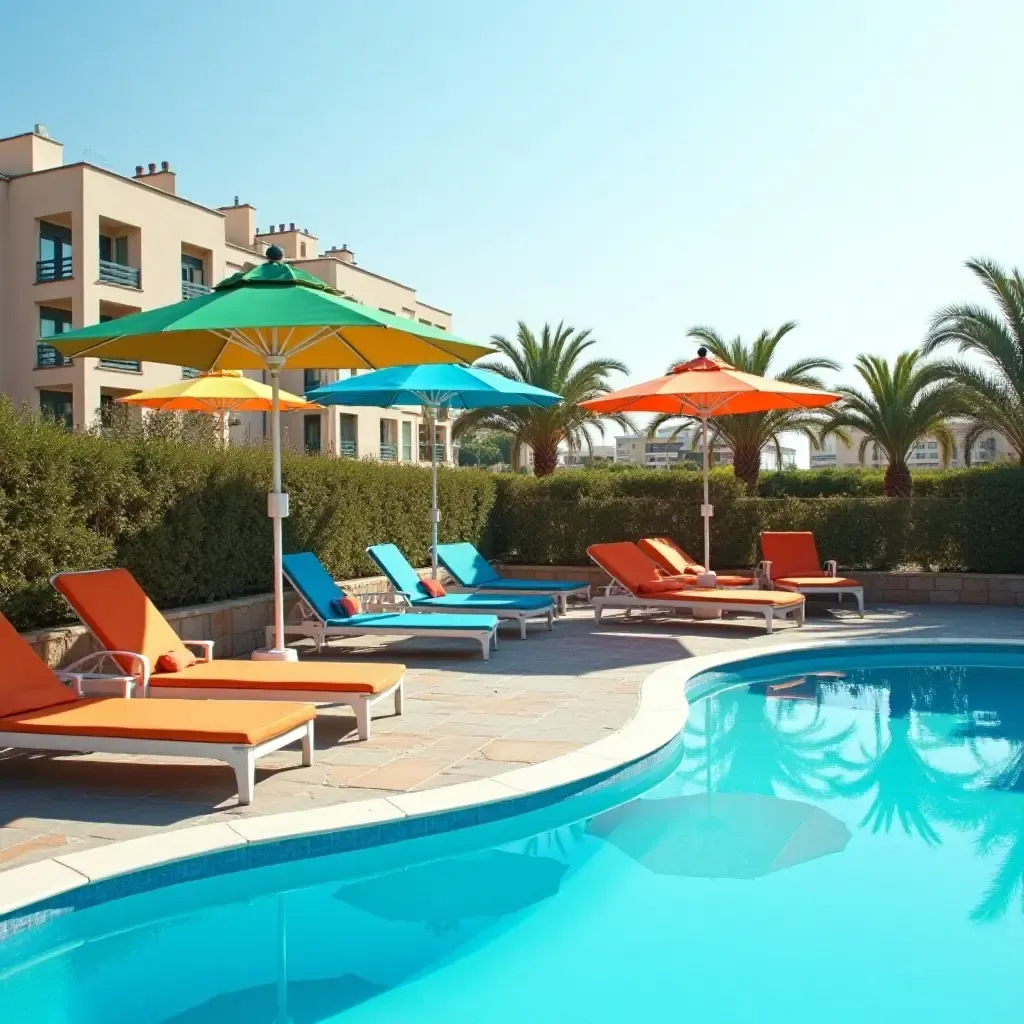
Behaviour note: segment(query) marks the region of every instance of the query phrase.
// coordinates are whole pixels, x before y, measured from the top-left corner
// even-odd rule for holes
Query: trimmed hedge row
[[[769,498],[797,497],[806,498],[837,496],[883,496],[884,471],[871,469],[833,469],[791,470],[761,472],[757,496]],[[1024,468],[1006,461],[994,465],[955,470],[920,470],[912,473],[913,497],[964,497],[973,487],[1000,486],[1014,486],[1024,488]]]
[[[7,401],[0,401],[0,608],[21,630],[70,620],[69,611],[47,582],[56,571],[119,565],[129,567],[158,605],[168,607],[219,600],[270,589],[273,540],[265,502],[271,479],[270,453],[267,449],[241,446],[225,449],[143,437],[116,439],[66,431],[50,423],[23,419]],[[291,491],[291,515],[285,521],[285,550],[314,549],[339,578],[375,572],[364,551],[369,543],[394,540],[420,565],[427,561],[430,538],[430,473],[425,468],[287,455],[284,461],[285,486]],[[494,498],[494,475],[483,471],[442,469],[439,480],[442,539],[482,539]]]

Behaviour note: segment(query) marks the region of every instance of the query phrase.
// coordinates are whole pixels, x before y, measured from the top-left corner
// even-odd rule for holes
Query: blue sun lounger
[[[453,593],[438,597],[431,597],[424,588],[417,573],[399,549],[393,543],[369,546],[367,553],[389,580],[395,593],[406,601],[410,610],[417,612],[433,612],[444,611],[474,613],[491,613],[500,619],[519,623],[521,639],[525,639],[527,622],[539,619],[546,621],[548,629],[552,629],[555,615],[554,601],[549,597],[537,596],[518,596]]]
[[[481,644],[484,660],[488,660],[492,644],[496,649],[498,620],[495,615],[437,613],[429,615],[400,612],[359,613],[347,616],[339,615],[332,604],[346,596],[314,553],[286,554],[283,559],[283,574],[300,597],[296,607],[285,626],[285,635],[300,635],[314,639],[318,652],[328,638],[335,636],[388,635],[447,638],[469,638]]]
[[[472,543],[465,542],[436,545],[437,558],[459,587],[471,592],[493,594],[525,595],[530,594],[547,596],[557,600],[562,613],[566,612],[568,597],[578,595],[589,601],[591,586],[575,581],[509,578],[501,576],[483,557]]]

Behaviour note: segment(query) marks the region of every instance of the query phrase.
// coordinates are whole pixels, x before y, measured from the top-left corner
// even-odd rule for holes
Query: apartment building
[[[0,139],[0,390],[21,404],[79,429],[103,417],[117,397],[171,382],[196,373],[188,368],[120,360],[64,359],[45,339],[72,329],[203,294],[225,276],[261,263],[270,243],[283,248],[286,257],[356,301],[444,329],[451,328],[451,313],[421,301],[411,287],[358,266],[347,245],[321,251],[316,236],[290,222],[258,228],[255,208],[236,199],[229,207],[209,208],[178,195],[176,175],[167,162],[137,166],[130,177],[87,162],[64,163],[63,147],[39,124],[33,131]],[[372,409],[333,407],[313,415],[294,413],[283,416],[286,445],[346,457],[367,457],[403,461],[431,461],[423,418],[418,409]],[[251,414],[235,417],[231,427],[232,443],[263,442],[268,432],[267,416]],[[297,394],[319,382],[337,379],[338,371],[286,371],[281,386]],[[438,458],[452,460],[448,423],[442,423],[438,432]]]
[[[688,427],[681,430],[673,437],[674,427],[663,427],[654,438],[641,434],[619,436],[615,440],[615,462],[661,469],[669,469],[684,463],[689,463],[699,468],[703,462],[699,427]],[[733,464],[733,452],[726,444],[719,442],[711,446],[711,468]],[[762,466],[766,469],[776,469],[778,460],[776,451],[772,448],[762,451]],[[783,468],[793,468],[796,464],[796,450],[785,446],[782,448]]]
[[[811,469],[826,468],[881,468],[888,464],[887,458],[875,442],[868,442],[863,463],[858,456],[859,446],[864,436],[862,432],[851,430],[849,446],[833,436],[825,440],[822,450],[810,450],[810,465]],[[1018,454],[1003,436],[993,431],[984,431],[974,442],[970,450],[970,465],[978,466],[1009,458],[1016,460]],[[916,443],[909,453],[908,464],[911,469],[944,469],[941,449],[935,437],[925,437]],[[954,421],[951,425],[955,443],[948,468],[964,468],[968,462],[966,458],[966,437],[971,425],[965,421]]]

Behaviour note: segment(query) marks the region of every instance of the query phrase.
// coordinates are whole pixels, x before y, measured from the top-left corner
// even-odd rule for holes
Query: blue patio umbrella
[[[370,406],[378,407],[417,406],[427,410],[430,426],[432,473],[432,576],[437,577],[437,553],[439,513],[437,499],[437,468],[435,434],[436,412],[441,408],[464,410],[483,408],[522,407],[547,408],[561,401],[561,396],[494,372],[458,364],[438,364],[434,365],[396,366],[345,379],[307,391],[308,399],[322,405]]]

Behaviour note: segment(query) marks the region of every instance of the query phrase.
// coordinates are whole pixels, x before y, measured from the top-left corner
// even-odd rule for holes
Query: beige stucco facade
[[[172,303],[203,291],[226,276],[264,261],[267,246],[277,244],[289,258],[357,301],[449,330],[451,314],[421,302],[412,288],[359,267],[347,247],[320,252],[316,236],[290,223],[259,231],[254,207],[237,202],[215,210],[177,196],[175,172],[166,164],[141,166],[129,177],[83,162],[64,165],[62,146],[38,130],[0,140],[0,391],[32,410],[63,418],[77,429],[94,424],[106,404],[118,396],[180,380],[183,368],[153,363],[127,364],[82,358],[66,363],[48,346],[37,343],[42,335]],[[431,453],[421,442],[422,418],[419,411],[333,408],[314,415],[293,414],[283,417],[287,444],[294,449],[307,445],[328,454],[419,461]],[[267,427],[263,415],[238,416],[230,429],[233,443],[263,442]],[[313,382],[302,370],[282,374],[282,387],[299,394]],[[443,459],[452,458],[447,427],[443,428]],[[336,379],[337,371],[321,371],[322,380]]]

